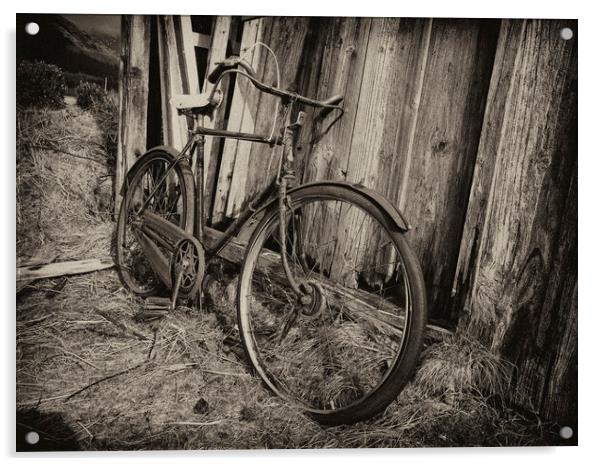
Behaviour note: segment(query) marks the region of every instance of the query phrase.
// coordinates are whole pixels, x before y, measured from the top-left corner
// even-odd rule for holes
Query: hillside
[[[92,34],[83,31],[70,21],[60,15],[24,14],[17,14],[17,62],[24,59],[32,60],[36,59],[55,64],[62,68],[67,74],[69,86],[75,85],[80,80],[87,80],[104,82],[105,76],[110,87],[116,88],[118,79],[119,61],[118,45],[115,40],[98,33]],[[34,36],[30,36],[23,31],[26,23],[34,21],[40,25],[40,32]]]

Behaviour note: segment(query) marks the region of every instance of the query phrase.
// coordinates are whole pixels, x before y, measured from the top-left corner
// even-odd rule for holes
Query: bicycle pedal
[[[169,315],[169,310],[161,310],[157,309],[155,310],[143,310],[139,312],[135,315],[135,320],[142,322],[147,322],[152,321],[163,318]]]
[[[150,297],[145,299],[144,303],[143,308],[135,317],[139,320],[154,320],[163,317],[167,316],[172,309],[171,305],[171,301],[169,298],[157,297]]]

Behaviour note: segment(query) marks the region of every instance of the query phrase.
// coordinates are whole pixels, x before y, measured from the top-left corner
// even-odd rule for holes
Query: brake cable
[[[246,49],[241,52],[241,57],[245,56],[258,46],[264,47],[271,55],[274,61],[276,70],[276,88],[280,89],[281,80],[280,77],[280,70],[278,61],[276,55],[272,49],[268,45],[260,41],[258,41]],[[279,111],[280,103],[280,99],[278,99],[275,106],[274,117],[270,134],[269,140],[273,140],[274,135]]]

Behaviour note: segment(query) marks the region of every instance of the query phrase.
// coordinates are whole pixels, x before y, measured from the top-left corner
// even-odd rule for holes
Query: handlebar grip
[[[240,65],[245,71],[246,73],[255,78],[256,74],[251,64],[250,64],[245,60],[237,56],[231,56],[225,60],[216,63],[216,66],[213,70],[208,76],[207,79],[210,83],[215,84],[218,80],[224,71],[235,68]]]
[[[336,106],[340,104],[344,100],[344,96],[339,94],[340,95],[335,95],[326,100],[321,102],[321,105],[329,106],[330,107],[325,107],[321,109],[318,115],[319,118],[324,118],[334,109],[330,106]]]
[[[344,96],[340,94],[336,95],[335,95],[326,100],[322,102],[325,105],[337,105],[343,101],[344,100]]]
[[[227,67],[223,62],[219,62],[213,70],[208,76],[207,79],[211,84],[215,84],[219,78],[222,73],[230,67]]]

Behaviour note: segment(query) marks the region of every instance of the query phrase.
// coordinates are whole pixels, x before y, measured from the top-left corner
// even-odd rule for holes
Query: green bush
[[[18,64],[16,77],[17,89],[17,104],[24,106],[46,107],[55,108],[61,108],[65,106],[64,96],[67,89],[65,79],[62,70],[58,66],[39,61],[32,62],[24,60]]]
[[[94,106],[101,104],[107,99],[107,93],[97,84],[90,82],[80,82],[75,91],[76,95],[77,103],[82,109],[90,109]]]

